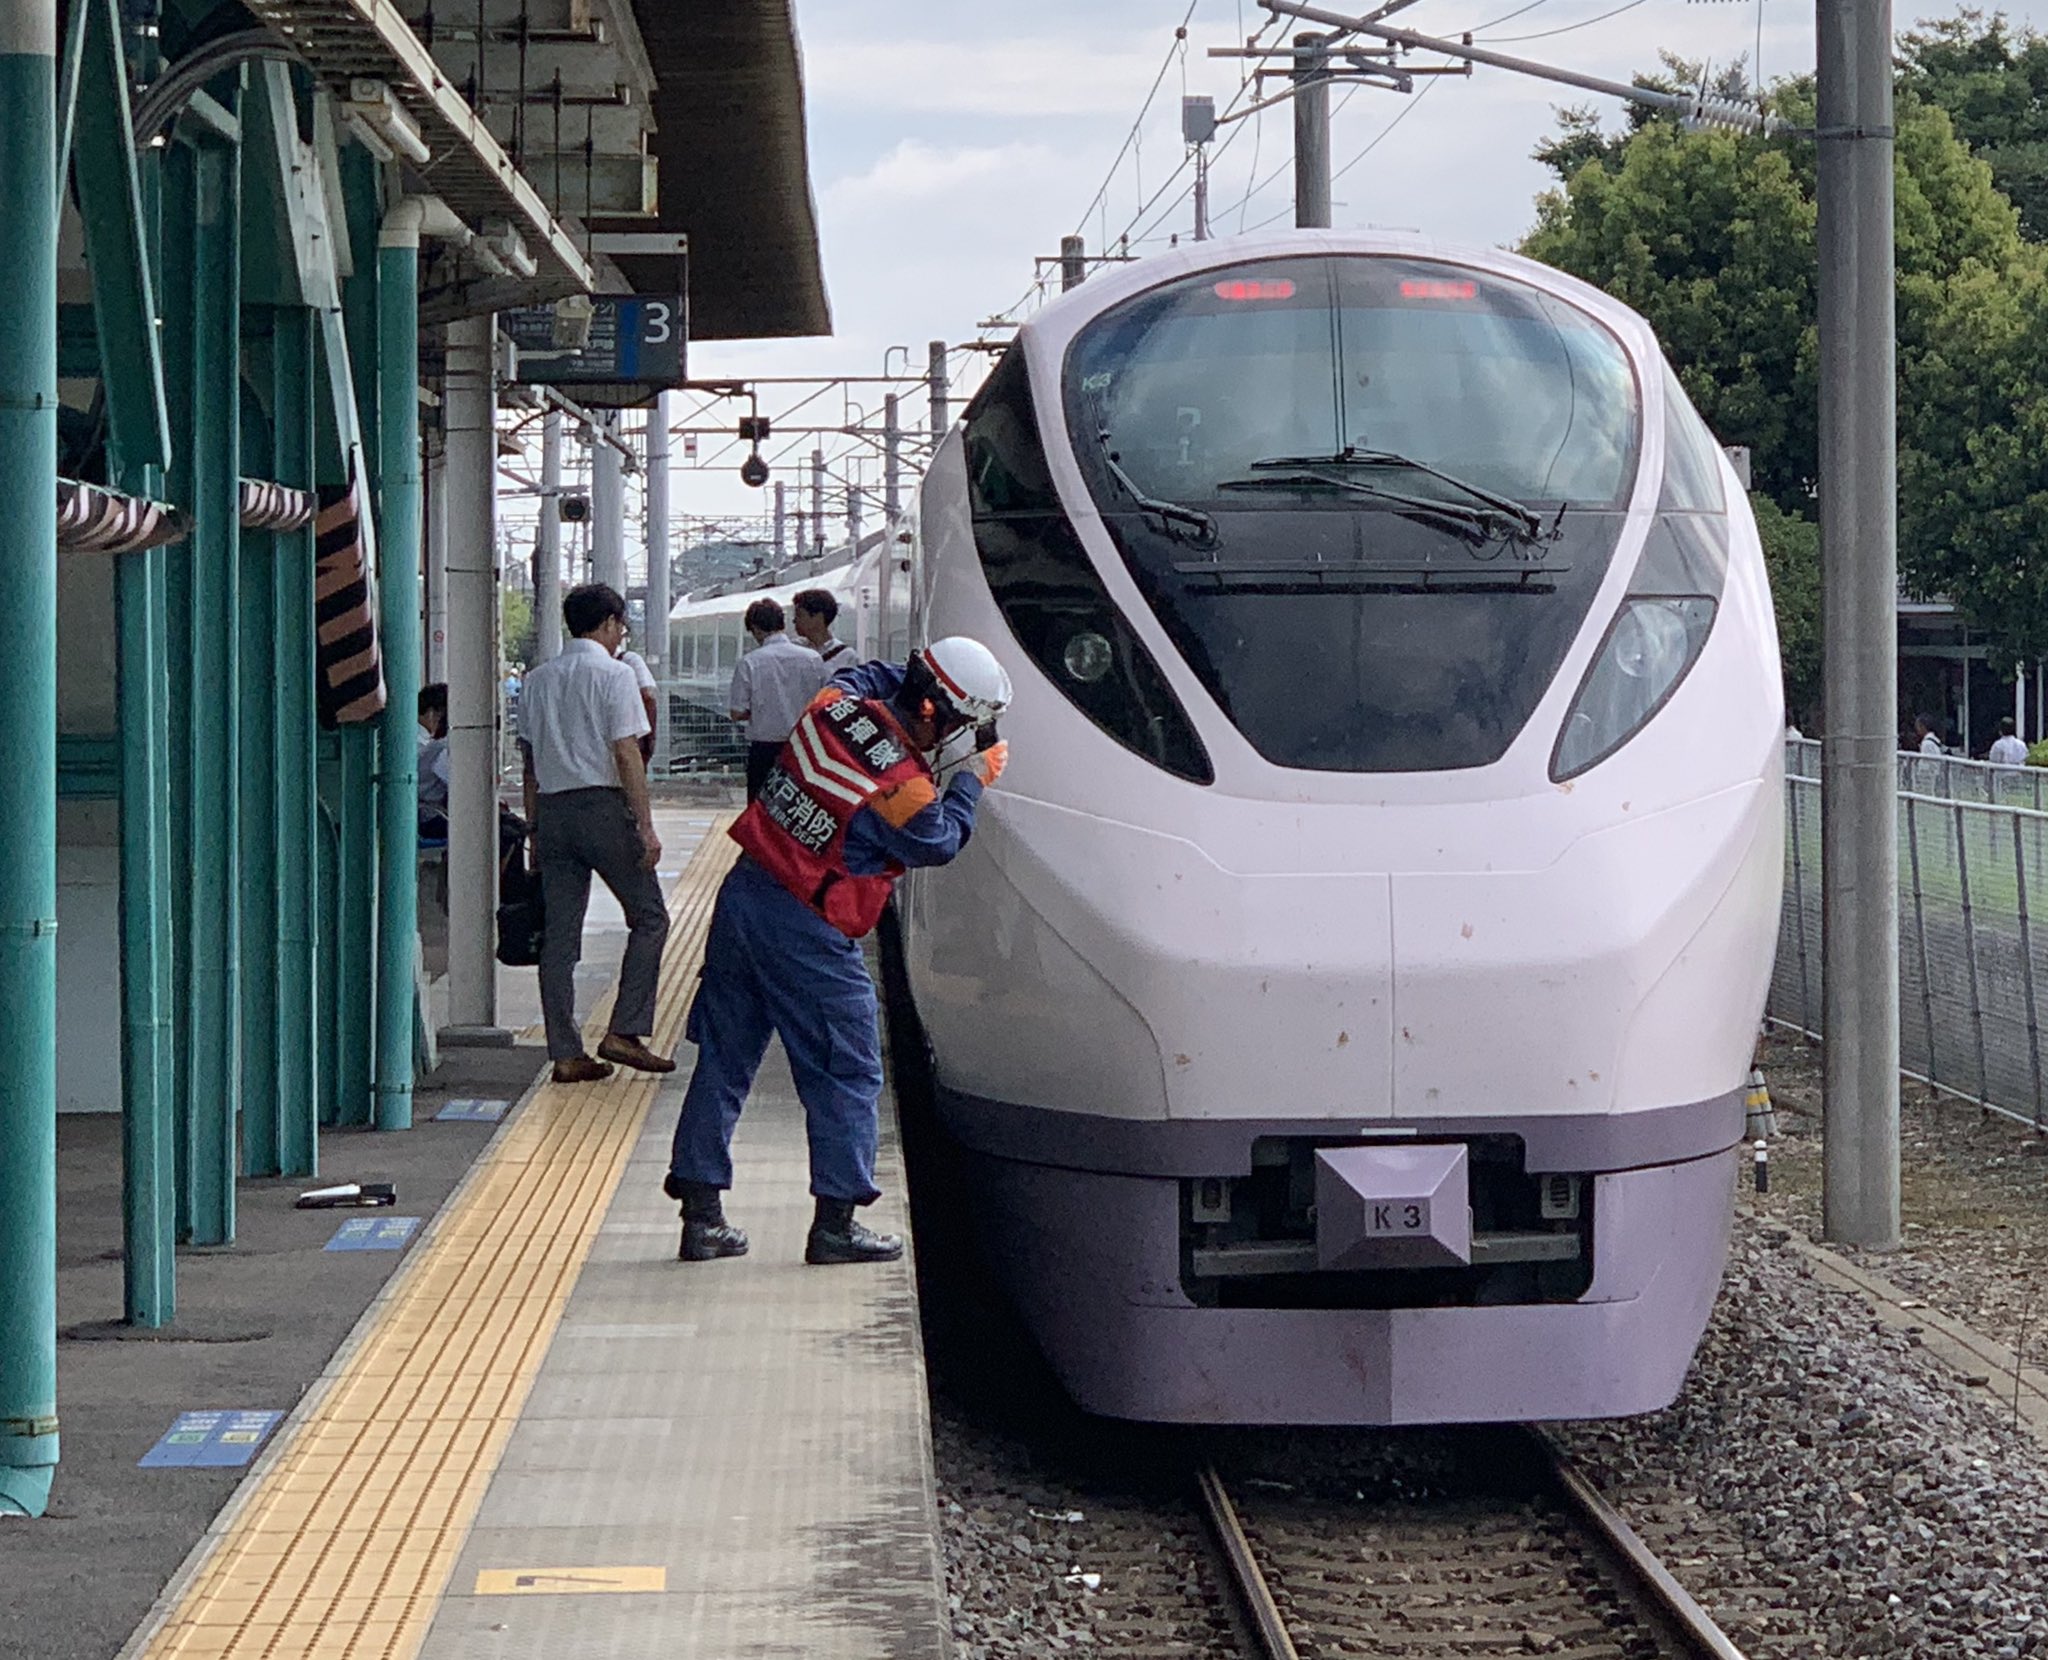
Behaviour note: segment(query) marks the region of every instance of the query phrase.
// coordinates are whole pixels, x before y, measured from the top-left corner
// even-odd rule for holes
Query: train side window
[[[964,438],[971,514],[977,553],[994,598],[1017,642],[1069,703],[1118,743],[1175,776],[1200,784],[1213,783],[1213,768],[1204,746],[1156,663],[1115,606],[1057,497],[1050,475],[1022,352],[1008,351],[965,412]]]

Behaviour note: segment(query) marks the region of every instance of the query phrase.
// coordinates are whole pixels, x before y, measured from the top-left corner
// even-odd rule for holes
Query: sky
[[[972,340],[982,319],[1015,311],[1031,295],[1035,256],[1057,254],[1061,235],[1079,230],[1093,251],[1129,232],[1139,254],[1193,228],[1184,172],[1145,214],[1139,210],[1181,162],[1180,96],[1211,93],[1221,111],[1238,94],[1244,63],[1207,57],[1208,47],[1239,44],[1269,19],[1255,0],[1188,0],[1039,0],[1030,5],[934,0],[794,0],[804,64],[812,185],[835,334],[826,339],[693,345],[692,377],[882,373],[890,347],[905,347],[921,372],[928,340]],[[1368,88],[1332,94],[1333,223],[1407,228],[1478,244],[1512,244],[1533,225],[1535,196],[1553,181],[1529,155],[1565,105],[1591,102],[1616,126],[1619,104],[1561,86],[1480,67],[1471,76],[1419,81],[1415,96]],[[1722,67],[1740,57],[1767,79],[1813,68],[1814,7],[1805,0],[1420,0],[1391,20],[1421,33],[1475,38],[1521,56],[1623,81],[1657,67],[1660,48]],[[1218,234],[1291,221],[1291,110],[1287,103],[1226,129],[1212,149],[1212,215]],[[737,482],[737,450],[710,469],[675,473],[675,512],[710,514],[758,512],[764,499]],[[833,423],[869,414],[880,387],[816,402]],[[2005,7],[2013,23],[2048,29],[2048,0]],[[1903,0],[1898,27],[1953,9]],[[954,359],[961,375],[978,375],[981,359]],[[1165,65],[1144,120],[1135,119]],[[777,471],[794,485],[808,468]],[[1185,50],[1174,43],[1187,16]]]

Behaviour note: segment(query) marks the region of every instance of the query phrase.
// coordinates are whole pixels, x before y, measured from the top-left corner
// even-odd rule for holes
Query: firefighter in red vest
[[[855,1220],[855,1208],[872,1203],[882,1074],[875,993],[858,942],[879,920],[896,880],[909,868],[944,865],[967,844],[983,787],[1000,775],[1008,752],[994,725],[1012,695],[1008,676],[985,645],[953,636],[912,654],[907,666],[870,662],[843,671],[821,691],[797,724],[760,792],[730,831],[743,853],[719,891],[707,940],[703,973],[685,1030],[699,1051],[675,1134],[665,1191],[683,1206],[682,1260],[701,1261],[746,1253],[748,1239],[724,1217],[722,1196],[732,1183],[730,1139],[771,1035],[780,1036],[805,1110],[815,1211],[804,1257],[813,1265],[894,1260],[903,1252],[900,1236],[876,1234]]]

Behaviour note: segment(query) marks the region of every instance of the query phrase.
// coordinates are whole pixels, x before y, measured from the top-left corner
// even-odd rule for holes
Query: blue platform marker
[[[283,1415],[278,1411],[188,1411],[180,1414],[170,1429],[139,1461],[139,1468],[233,1468],[247,1465]]]
[[[323,1249],[329,1251],[399,1250],[406,1245],[421,1220],[416,1217],[362,1217],[344,1221]]]
[[[483,1122],[494,1123],[500,1120],[511,1103],[501,1099],[458,1098],[449,1100],[434,1116],[436,1121],[457,1122]]]

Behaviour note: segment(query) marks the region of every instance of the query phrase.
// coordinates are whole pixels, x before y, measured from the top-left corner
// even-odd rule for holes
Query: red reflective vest
[[[759,794],[729,832],[752,859],[825,920],[850,938],[861,938],[874,927],[904,866],[892,862],[884,873],[853,874],[845,864],[846,829],[856,812],[868,806],[899,827],[938,798],[933,774],[894,715],[880,702],[861,699],[841,688],[829,686],[816,696],[791,733]]]

